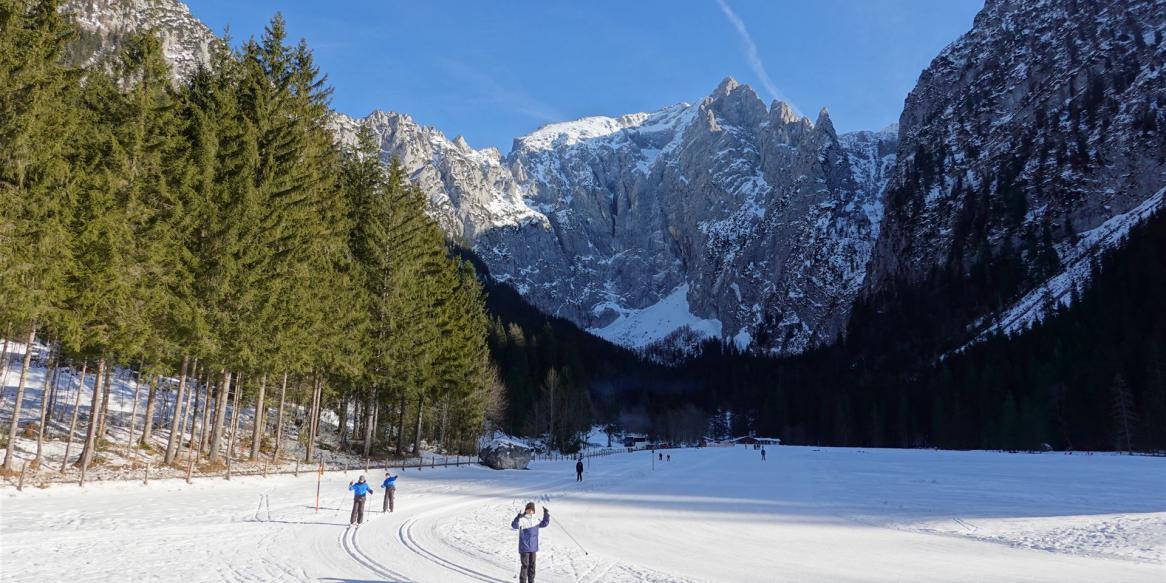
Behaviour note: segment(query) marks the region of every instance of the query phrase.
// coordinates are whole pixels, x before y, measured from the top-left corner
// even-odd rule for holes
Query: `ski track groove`
[[[417,555],[438,565],[476,580],[492,583],[512,583],[512,579],[501,579],[448,559],[443,558],[420,544],[412,534],[412,528],[422,518],[437,511],[429,510],[407,520],[398,528],[398,538],[404,547]],[[555,479],[536,485],[530,489],[543,490],[572,482],[574,478],[569,479]],[[472,499],[453,505],[448,505],[438,509],[444,511],[481,502],[477,499]],[[544,494],[537,499],[550,498]]]
[[[357,533],[360,527],[350,527],[343,531],[339,537],[342,550],[351,558],[378,576],[385,577],[394,581],[410,581],[410,579],[388,568],[360,549],[357,543]]]
[[[501,579],[441,557],[420,546],[412,535],[412,528],[418,520],[414,518],[406,521],[398,530],[399,540],[404,546],[413,552],[439,565],[468,577],[489,583],[512,583],[507,579]]]

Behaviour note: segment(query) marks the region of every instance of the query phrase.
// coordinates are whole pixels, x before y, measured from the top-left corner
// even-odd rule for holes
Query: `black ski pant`
[[[534,583],[535,579],[536,565],[536,553],[532,552],[521,552],[520,557],[521,565],[519,575],[519,579],[520,583]]]
[[[577,482],[581,482],[583,479],[583,473],[581,472],[577,472]]]
[[[365,501],[367,496],[356,496],[354,498],[353,507],[350,519],[350,524],[359,524],[363,522]]]
[[[395,486],[385,489],[382,512],[392,512],[394,508]]]

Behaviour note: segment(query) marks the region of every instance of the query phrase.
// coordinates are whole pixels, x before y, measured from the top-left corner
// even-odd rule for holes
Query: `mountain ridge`
[[[514,286],[532,305],[610,340],[638,348],[678,338],[716,337],[758,353],[791,354],[834,341],[842,333],[855,300],[943,269],[964,275],[1007,258],[1027,270],[990,310],[1002,314],[1024,309],[1028,323],[1044,312],[1026,295],[1064,274],[1078,229],[1088,231],[1146,201],[1166,180],[1162,151],[1166,151],[1166,91],[1159,82],[1166,51],[1161,39],[1166,0],[1134,0],[1125,11],[1108,2],[1059,3],[1042,0],[989,0],[970,31],[949,45],[922,71],[898,122],[883,130],[837,134],[826,107],[812,121],[778,99],[766,105],[749,86],[727,77],[700,101],[618,116],[592,116],[544,125],[513,141],[510,152],[471,147],[466,140],[417,123],[407,114],[375,110],[362,119],[338,113],[332,118],[338,141],[350,144],[361,125],[376,132],[385,162],[396,158],[427,195],[429,214],[453,237],[480,255],[498,281]],[[171,0],[72,0],[64,5],[79,12],[96,60],[127,31],[151,25],[170,43],[176,76],[186,75],[217,39],[181,3]],[[969,331],[993,324],[981,308]]]

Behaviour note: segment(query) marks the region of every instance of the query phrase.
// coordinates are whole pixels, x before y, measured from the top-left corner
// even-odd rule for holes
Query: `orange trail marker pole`
[[[324,471],[323,464],[319,468],[317,473],[318,477],[316,499],[316,512],[318,513],[320,505],[320,493],[321,481]]]

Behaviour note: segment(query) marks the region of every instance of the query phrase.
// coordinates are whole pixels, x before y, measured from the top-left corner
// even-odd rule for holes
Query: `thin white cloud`
[[[505,86],[494,77],[479,69],[451,59],[439,58],[438,61],[449,74],[461,80],[478,92],[478,98],[543,122],[563,121],[564,117],[556,108],[536,98],[519,87]]]
[[[760,57],[757,47],[744,22],[728,5],[724,0],[717,0],[718,5],[730,23],[736,30],[739,37],[744,56],[754,73],[759,79],[765,90],[770,94],[771,98],[789,103],[796,110],[796,106],[779,90],[768,74]]]

